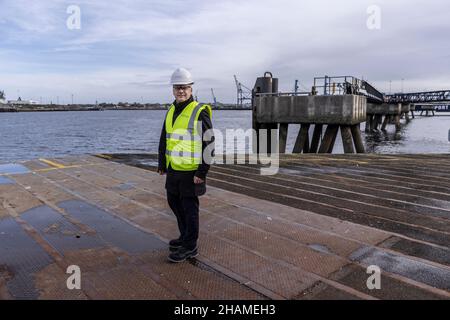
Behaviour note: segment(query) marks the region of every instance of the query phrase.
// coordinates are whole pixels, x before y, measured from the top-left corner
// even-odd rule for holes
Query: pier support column
[[[254,135],[252,141],[252,152],[255,154],[259,153],[259,123],[257,122],[256,121],[255,117],[253,117],[252,127],[254,131]]]
[[[309,129],[309,124],[308,126],[308,130],[306,132],[306,138],[305,143],[303,149],[303,153],[309,153],[310,147]]]
[[[272,140],[271,133],[272,135],[272,130],[277,130],[278,128],[278,124],[269,124],[253,122],[253,129],[255,130],[256,136],[256,141],[253,141],[253,143],[252,147],[253,153],[258,153],[259,155],[261,148],[261,143],[265,143],[266,148],[265,152],[267,152],[267,154],[271,154],[272,152],[276,152],[278,146],[274,145],[272,147]],[[266,130],[266,135],[262,135],[262,137],[265,137],[265,141],[261,141],[260,138],[260,130]],[[273,141],[276,142],[276,140]]]
[[[382,124],[382,115],[376,115],[375,118],[375,123],[374,128],[377,132],[378,131],[378,127]]]
[[[338,132],[339,126],[337,125],[328,125],[326,129],[325,134],[320,147],[319,149],[319,153],[332,153],[332,152],[334,145],[335,140]]]
[[[339,127],[337,124],[336,127],[335,131],[332,136],[332,140],[330,146],[328,150],[328,154],[329,153],[331,154],[333,151],[336,139],[338,134],[339,128]]]
[[[309,133],[308,135],[310,124],[301,124],[301,127],[297,137],[296,140],[293,151],[293,153],[301,153],[304,149],[306,144],[309,137]],[[308,140],[308,144],[309,146],[309,142]]]
[[[375,115],[371,115],[370,128],[370,132],[371,132],[375,131],[375,127],[376,119]]]
[[[404,113],[406,122],[409,123],[410,121],[409,113],[407,112]]]
[[[388,124],[395,124],[395,120],[393,115],[389,115]]]
[[[365,131],[367,133],[371,131],[371,115],[369,114],[366,115]]]
[[[401,127],[400,122],[400,115],[396,115],[394,119],[395,119],[395,123],[396,131],[400,131]]]
[[[267,130],[267,154],[269,155],[273,153],[271,152],[275,152],[275,154],[278,150],[277,142],[276,139],[276,135],[274,140],[275,141],[273,141],[275,145],[272,145],[272,131],[275,130],[275,135],[278,128],[278,124],[276,123],[274,124],[264,124],[263,128]]]
[[[311,146],[309,152],[312,153],[317,153],[319,146],[322,133],[323,124],[316,124],[314,128],[313,136],[312,137]]]
[[[356,150],[357,153],[365,153],[365,150],[361,135],[359,124],[350,126],[352,135]]]
[[[286,145],[288,133],[288,128],[289,124],[280,123],[279,128],[279,153],[285,153],[286,151]]]
[[[388,115],[385,115],[383,123],[381,129],[382,131],[386,131],[386,127],[388,123],[389,117]]]
[[[352,135],[351,131],[350,126],[340,126],[342,141],[343,143],[344,153],[354,153],[353,141],[352,140]]]

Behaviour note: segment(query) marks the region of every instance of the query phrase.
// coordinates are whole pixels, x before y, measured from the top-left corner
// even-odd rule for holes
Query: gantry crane
[[[235,105],[239,108],[243,108],[244,104],[246,104],[245,101],[251,101],[252,91],[247,87],[240,82],[238,80],[236,76],[237,75],[234,75],[237,91],[237,105]]]

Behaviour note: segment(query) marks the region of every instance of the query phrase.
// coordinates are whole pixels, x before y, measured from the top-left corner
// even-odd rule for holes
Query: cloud
[[[450,88],[450,78],[441,71],[450,69],[448,55],[450,43],[445,40],[450,28],[447,16],[450,6],[446,0],[414,1],[400,0],[396,1],[380,0],[375,3],[381,8],[381,30],[370,30],[366,27],[367,9],[374,2],[366,0],[350,0],[338,3],[330,0],[230,1],[124,1],[77,1],[81,9],[82,30],[69,30],[65,27],[66,9],[73,2],[63,1],[22,1],[4,0],[2,4],[4,14],[0,21],[0,67],[4,72],[0,84],[7,94],[20,88],[24,94],[55,96],[64,92],[75,92],[82,102],[125,100],[136,101],[142,96],[154,101],[164,102],[171,99],[170,88],[165,86],[174,68],[181,66],[189,67],[196,79],[196,87],[201,98],[210,100],[210,88],[214,87],[216,95],[220,101],[233,102],[235,98],[234,74],[249,87],[267,70],[280,78],[280,90],[292,90],[294,79],[299,79],[304,87],[310,87],[314,76],[333,75],[352,75],[368,79],[381,90],[387,90],[392,79],[393,90],[399,90],[402,77],[406,90],[420,90],[434,88]]]

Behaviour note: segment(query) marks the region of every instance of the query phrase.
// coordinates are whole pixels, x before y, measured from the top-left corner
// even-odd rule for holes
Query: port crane
[[[244,85],[237,79],[236,75],[234,75],[234,78],[237,90],[237,102],[236,106],[239,108],[243,108],[244,105],[247,100],[249,103],[252,99],[252,90],[250,89]]]
[[[213,100],[213,104],[215,108],[217,104],[217,100],[215,95],[214,92],[213,88],[211,88],[211,92]]]

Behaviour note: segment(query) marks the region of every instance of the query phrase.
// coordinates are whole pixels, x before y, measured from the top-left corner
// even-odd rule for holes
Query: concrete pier
[[[353,125],[366,121],[366,97],[357,95],[315,96],[266,96],[262,95],[255,98],[256,100],[256,118],[259,123],[297,123],[322,124]]]
[[[261,141],[257,138],[253,149],[255,153],[259,153],[261,142],[265,142],[269,153],[278,152],[282,154],[286,152],[286,142],[289,124],[302,124],[292,153],[332,153],[337,134],[340,129],[345,153],[364,153],[364,147],[362,143],[358,124],[366,120],[366,97],[359,95],[307,95],[285,94],[277,92],[278,79],[273,77],[269,71],[263,77],[257,78],[253,91],[252,103],[253,109],[253,127],[257,132],[261,129],[278,130],[278,147],[271,148],[272,139],[267,134],[267,140]],[[309,138],[309,130],[310,126],[314,126],[314,135]],[[323,138],[322,134],[324,126],[326,126]]]
[[[378,130],[378,129],[381,124],[381,130],[385,132],[387,124],[394,124],[397,131],[400,130],[400,119],[405,113],[409,113],[410,109],[410,104],[400,104],[402,103],[391,104],[387,103],[379,104],[367,103],[367,112],[365,131],[370,132]]]
[[[175,265],[167,262],[168,240],[178,236],[175,218],[166,202],[163,176],[156,174],[156,155],[106,155],[40,159],[0,165],[0,298],[5,299],[450,299],[450,237],[450,155],[315,155],[286,155],[281,158],[279,173],[274,176],[261,176],[257,165],[213,165],[208,176],[208,193],[201,199],[199,257],[188,262]],[[378,265],[381,269],[381,290],[369,290],[366,284],[369,274],[365,271],[369,265]],[[68,290],[66,269],[71,265],[79,266],[82,274],[80,290]]]
[[[416,106],[414,104],[410,104],[410,110],[411,116],[414,120],[415,116],[415,113],[414,113],[416,109]]]

